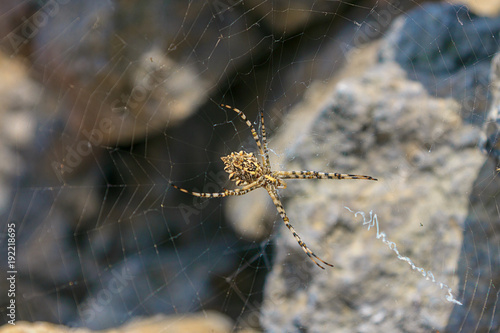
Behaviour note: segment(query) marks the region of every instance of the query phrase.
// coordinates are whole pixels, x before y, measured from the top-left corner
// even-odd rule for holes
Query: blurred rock
[[[483,124],[489,100],[488,90],[489,84],[490,63],[499,46],[496,36],[500,35],[500,18],[481,17],[471,12],[465,6],[451,5],[443,2],[425,5],[425,10],[413,10],[395,20],[394,26],[384,39],[384,44],[381,48],[380,57],[382,61],[395,61],[403,68],[410,79],[420,81],[428,91],[430,95],[445,97],[451,96],[461,104],[461,116],[468,121],[477,124]]]
[[[500,12],[500,0],[452,0],[451,3],[461,4],[465,4],[470,10],[479,15],[493,17],[497,16]]]
[[[49,323],[39,322],[34,323],[24,322],[16,322],[16,326],[6,325],[0,327],[0,333],[67,333],[65,332],[84,333],[98,332],[105,333],[150,333],[162,332],[177,333],[189,333],[193,332],[202,333],[216,333],[233,332],[233,323],[229,318],[219,313],[212,311],[206,311],[202,313],[165,316],[159,315],[144,319],[138,318],[122,326],[107,330],[96,331],[88,329],[68,327]]]
[[[310,22],[324,18],[325,14],[330,14],[341,15],[343,11],[349,9],[349,3],[338,1],[324,2],[306,2],[298,0],[289,1],[283,0],[264,1],[262,0],[252,0],[243,2],[249,10],[257,11],[258,16],[262,17],[264,22],[268,28],[272,30],[275,38],[280,36],[287,37],[302,32],[304,26],[308,26]]]
[[[481,138],[480,145],[481,149],[495,160],[497,167],[500,167],[500,89],[500,54],[496,54],[492,61],[491,72],[491,80],[490,84],[493,100],[490,107],[486,121],[484,125],[484,130]]]
[[[180,1],[167,2],[152,0],[135,3],[122,2],[117,4],[94,1],[77,1],[67,2],[50,1],[39,6],[30,17],[16,26],[5,37],[0,44],[4,53],[15,57],[28,44],[35,56],[30,56],[33,66],[32,71],[55,96],[59,94],[65,96],[56,107],[60,117],[66,120],[65,135],[79,137],[98,129],[100,121],[107,120],[113,125],[103,139],[103,144],[129,144],[141,138],[147,133],[161,133],[165,128],[175,126],[195,112],[217,88],[219,83],[235,73],[235,69],[266,47],[266,43],[259,43],[262,37],[258,29],[248,29],[244,21],[235,19],[240,15],[233,10],[213,15],[213,4],[197,2],[190,4]]]
[[[33,144],[36,134],[38,117],[32,115],[32,109],[36,107],[38,101],[38,97],[42,89],[40,85],[29,79],[27,68],[20,59],[15,59],[9,58],[0,52],[0,71],[3,73],[0,82],[0,211],[8,210],[7,206],[9,198],[8,190],[16,176],[24,171],[24,166],[26,162],[26,157],[22,153],[33,148]]]
[[[227,81],[258,54],[268,52],[266,41],[257,27],[240,19],[242,6],[215,16],[213,3],[153,0],[137,3],[122,2],[76,1],[26,1],[21,4],[12,1],[2,3],[3,15],[0,66],[3,70],[0,95],[2,127],[0,150],[0,207],[4,220],[15,221],[18,229],[17,240],[19,276],[18,313],[23,320],[83,323],[87,318],[79,317],[78,306],[96,304],[96,293],[105,291],[117,267],[131,267],[136,274],[129,284],[144,292],[139,296],[131,289],[124,290],[122,297],[128,301],[113,299],[91,324],[97,329],[117,325],[135,315],[203,310],[226,307],[226,313],[235,317],[242,314],[243,300],[224,296],[228,285],[223,278],[241,266],[242,254],[228,250],[228,243],[244,247],[220,218],[221,214],[203,220],[205,227],[183,215],[182,204],[171,191],[166,193],[172,175],[171,168],[184,154],[199,160],[200,155],[186,149],[170,146],[171,141],[192,144],[186,137],[202,141],[203,152],[212,149],[205,144],[208,136],[196,131],[196,120],[184,125],[184,121],[227,85]],[[247,286],[237,285],[243,291],[261,286],[263,282],[250,281]],[[117,319],[109,314],[116,303]],[[0,242],[6,250],[5,234],[1,234]],[[190,207],[195,217],[202,209]],[[211,134],[214,128],[209,124],[204,132]],[[209,208],[217,210],[221,208],[215,201]],[[239,284],[239,277],[234,277],[230,283]],[[123,146],[134,146],[134,154]],[[244,251],[251,257],[257,250]],[[186,159],[186,164],[193,166],[197,163]],[[133,314],[126,306],[137,308]],[[1,299],[0,306],[5,306],[6,299]]]
[[[230,198],[224,208],[226,214],[232,226],[239,235],[249,240],[261,241],[269,236],[272,229],[273,229],[271,225],[273,219],[271,218],[276,210],[276,209],[266,190],[256,190],[245,195],[245,200],[236,200],[242,198]]]
[[[500,185],[500,178],[495,170],[495,160],[490,157],[485,162],[475,178],[473,186],[470,191],[467,216],[463,231],[463,243],[458,261],[459,265],[456,275],[460,277],[459,284],[463,290],[463,300],[464,306],[454,306],[446,328],[446,332],[468,331],[489,332],[497,331],[500,327],[500,316],[498,308],[498,299],[491,296],[493,286],[500,285],[500,256],[496,254],[500,253],[500,217],[497,210],[500,205],[499,191]]]
[[[500,183],[499,171],[500,161],[500,118],[499,114],[500,102],[500,53],[494,56],[491,66],[491,80],[490,85],[492,100],[487,118],[484,125],[479,146],[488,157],[477,175],[470,193],[468,208],[468,214],[463,232],[464,242],[460,256],[459,262],[468,264],[459,266],[460,285],[464,285],[464,302],[469,307],[454,307],[446,332],[454,332],[460,330],[469,331],[476,330],[484,332],[498,330],[500,326],[500,316],[497,303],[499,299],[490,297],[490,286],[500,285],[500,221],[498,210],[500,203],[499,193]]]
[[[210,271],[219,274],[228,270],[235,264],[229,260],[220,261],[218,257],[206,253],[201,255],[198,247],[193,246],[194,250],[185,250],[181,248],[176,254],[164,251],[143,250],[141,255],[129,256],[125,262],[110,269],[100,272],[98,279],[99,283],[94,288],[96,292],[88,295],[79,305],[79,312],[74,316],[71,326],[80,327],[86,327],[96,330],[115,326],[119,323],[125,322],[134,317],[141,317],[156,313],[161,309],[164,314],[189,313],[205,310],[202,305],[205,300],[215,298],[216,289],[211,286],[209,277],[204,272]],[[196,257],[201,260],[194,265],[178,257],[186,259]],[[214,248],[214,253],[223,252],[225,248],[220,249]],[[191,283],[184,283],[187,275]],[[130,306],[137,303],[132,312]],[[144,297],[144,295],[153,295],[153,297]]]

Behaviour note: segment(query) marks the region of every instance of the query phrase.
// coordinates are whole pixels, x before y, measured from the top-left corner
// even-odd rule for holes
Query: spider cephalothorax
[[[286,188],[286,184],[282,179],[355,179],[378,180],[369,176],[335,173],[329,173],[313,171],[272,171],[270,165],[266,137],[263,113],[260,112],[262,137],[260,139],[252,124],[246,117],[243,112],[227,105],[221,105],[236,112],[246,123],[250,129],[259,151],[262,163],[252,153],[248,153],[241,151],[221,158],[225,165],[224,169],[229,175],[229,179],[236,182],[236,185],[241,185],[244,187],[231,190],[227,189],[219,193],[209,193],[195,192],[184,189],[172,184],[172,186],[183,192],[199,197],[212,198],[223,197],[233,195],[243,195],[258,188],[266,188],[286,226],[292,233],[299,245],[312,261],[323,270],[325,268],[315,260],[318,260],[324,264],[332,267],[334,266],[319,258],[316,254],[307,247],[290,223],[282,204],[278,195],[277,189]]]
[[[229,175],[229,179],[235,181],[238,186],[242,185],[246,185],[254,182],[258,180],[263,174],[263,170],[262,166],[257,159],[252,153],[245,153],[244,151],[240,151],[240,152],[231,154],[221,158],[225,165],[224,169]]]

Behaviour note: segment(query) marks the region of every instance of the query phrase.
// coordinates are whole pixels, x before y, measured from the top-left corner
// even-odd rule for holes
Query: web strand
[[[361,216],[363,220],[363,226],[367,226],[367,231],[374,227],[376,228],[376,238],[380,240],[385,244],[396,254],[398,259],[403,261],[409,264],[413,270],[420,272],[425,279],[428,280],[437,285],[442,289],[447,290],[447,294],[445,297],[448,302],[451,302],[459,305],[463,305],[460,301],[456,300],[452,292],[452,290],[448,285],[443,283],[436,280],[433,273],[429,270],[428,272],[423,268],[416,266],[410,258],[405,256],[402,256],[397,248],[396,242],[389,241],[385,232],[380,231],[378,219],[376,214],[373,214],[373,210],[369,212],[369,218],[367,218],[365,212],[359,211],[355,212],[348,207],[344,207],[349,211],[354,214],[355,217]]]

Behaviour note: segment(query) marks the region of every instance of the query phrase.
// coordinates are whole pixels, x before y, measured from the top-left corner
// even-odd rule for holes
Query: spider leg
[[[269,156],[268,152],[267,139],[264,121],[264,114],[262,108],[260,112],[261,122],[261,126],[262,138],[265,161],[263,157],[264,164],[266,167],[270,169],[270,165]]]
[[[210,193],[190,191],[186,189],[182,188],[170,183],[170,185],[182,192],[193,195],[193,196],[209,198],[222,197],[235,195],[236,196],[243,195],[258,188],[262,186],[262,182],[258,180],[243,187],[234,189],[235,190],[224,189],[224,192],[214,193]]]
[[[254,139],[262,157],[264,164],[265,162],[264,155],[268,160],[267,149],[267,144],[266,142],[265,149],[266,147],[266,151],[264,154],[260,140],[255,129],[244,113],[240,110],[231,106],[223,104],[220,105],[224,107],[225,107],[237,113],[243,120],[251,130],[252,135]],[[263,114],[261,114],[261,119],[263,125]],[[268,167],[268,164],[265,166]]]
[[[326,269],[318,263],[315,259],[320,261],[327,266],[334,267],[333,265],[326,262],[320,258],[311,250],[307,246],[296,232],[292,225],[290,224],[289,219],[286,214],[283,206],[277,194],[276,190],[272,189],[266,188],[274,203],[287,228],[290,230],[300,246],[313,262],[319,267],[323,269]]]
[[[198,197],[209,198],[224,197],[233,195],[237,196],[239,195],[243,195],[260,187],[256,185],[256,182],[253,183],[248,185],[243,188],[239,189],[239,188],[233,190],[225,189],[224,188],[224,192],[214,193],[209,193],[189,191],[189,190],[179,187],[173,184],[169,184],[173,187],[177,189],[182,192]]]
[[[361,179],[372,180],[376,181],[379,180],[370,176],[360,175],[347,174],[337,173],[329,173],[313,171],[276,171],[275,173],[279,178],[284,179]]]

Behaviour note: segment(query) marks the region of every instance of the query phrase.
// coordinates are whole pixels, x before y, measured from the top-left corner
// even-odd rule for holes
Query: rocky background
[[[500,68],[498,3],[473,1],[469,5],[407,1],[320,2],[306,5],[301,1],[216,1],[188,3],[184,1],[107,2],[58,0],[42,2],[1,2],[1,15],[0,146],[0,205],[3,222],[0,243],[6,254],[7,223],[17,223],[17,327],[3,326],[0,331],[66,331],[71,328],[127,331],[212,332],[249,331],[422,332],[486,332],[500,329],[498,299],[500,240],[498,203],[500,154],[498,108]],[[292,223],[311,249],[336,267],[322,271],[306,257],[282,222],[264,190],[240,197],[199,201],[174,190],[168,183],[213,191],[229,184],[218,157],[238,149],[255,147],[249,132],[231,114],[217,107],[220,102],[238,106],[252,119],[264,108],[274,169],[333,171],[376,176],[380,181],[290,181],[280,195]],[[380,229],[396,246],[404,261],[378,236],[375,226],[368,228],[370,210],[376,214]],[[6,322],[7,299],[0,301],[1,323]],[[5,278],[0,280],[1,291],[8,288]],[[0,262],[0,270],[7,272],[5,260]]]

